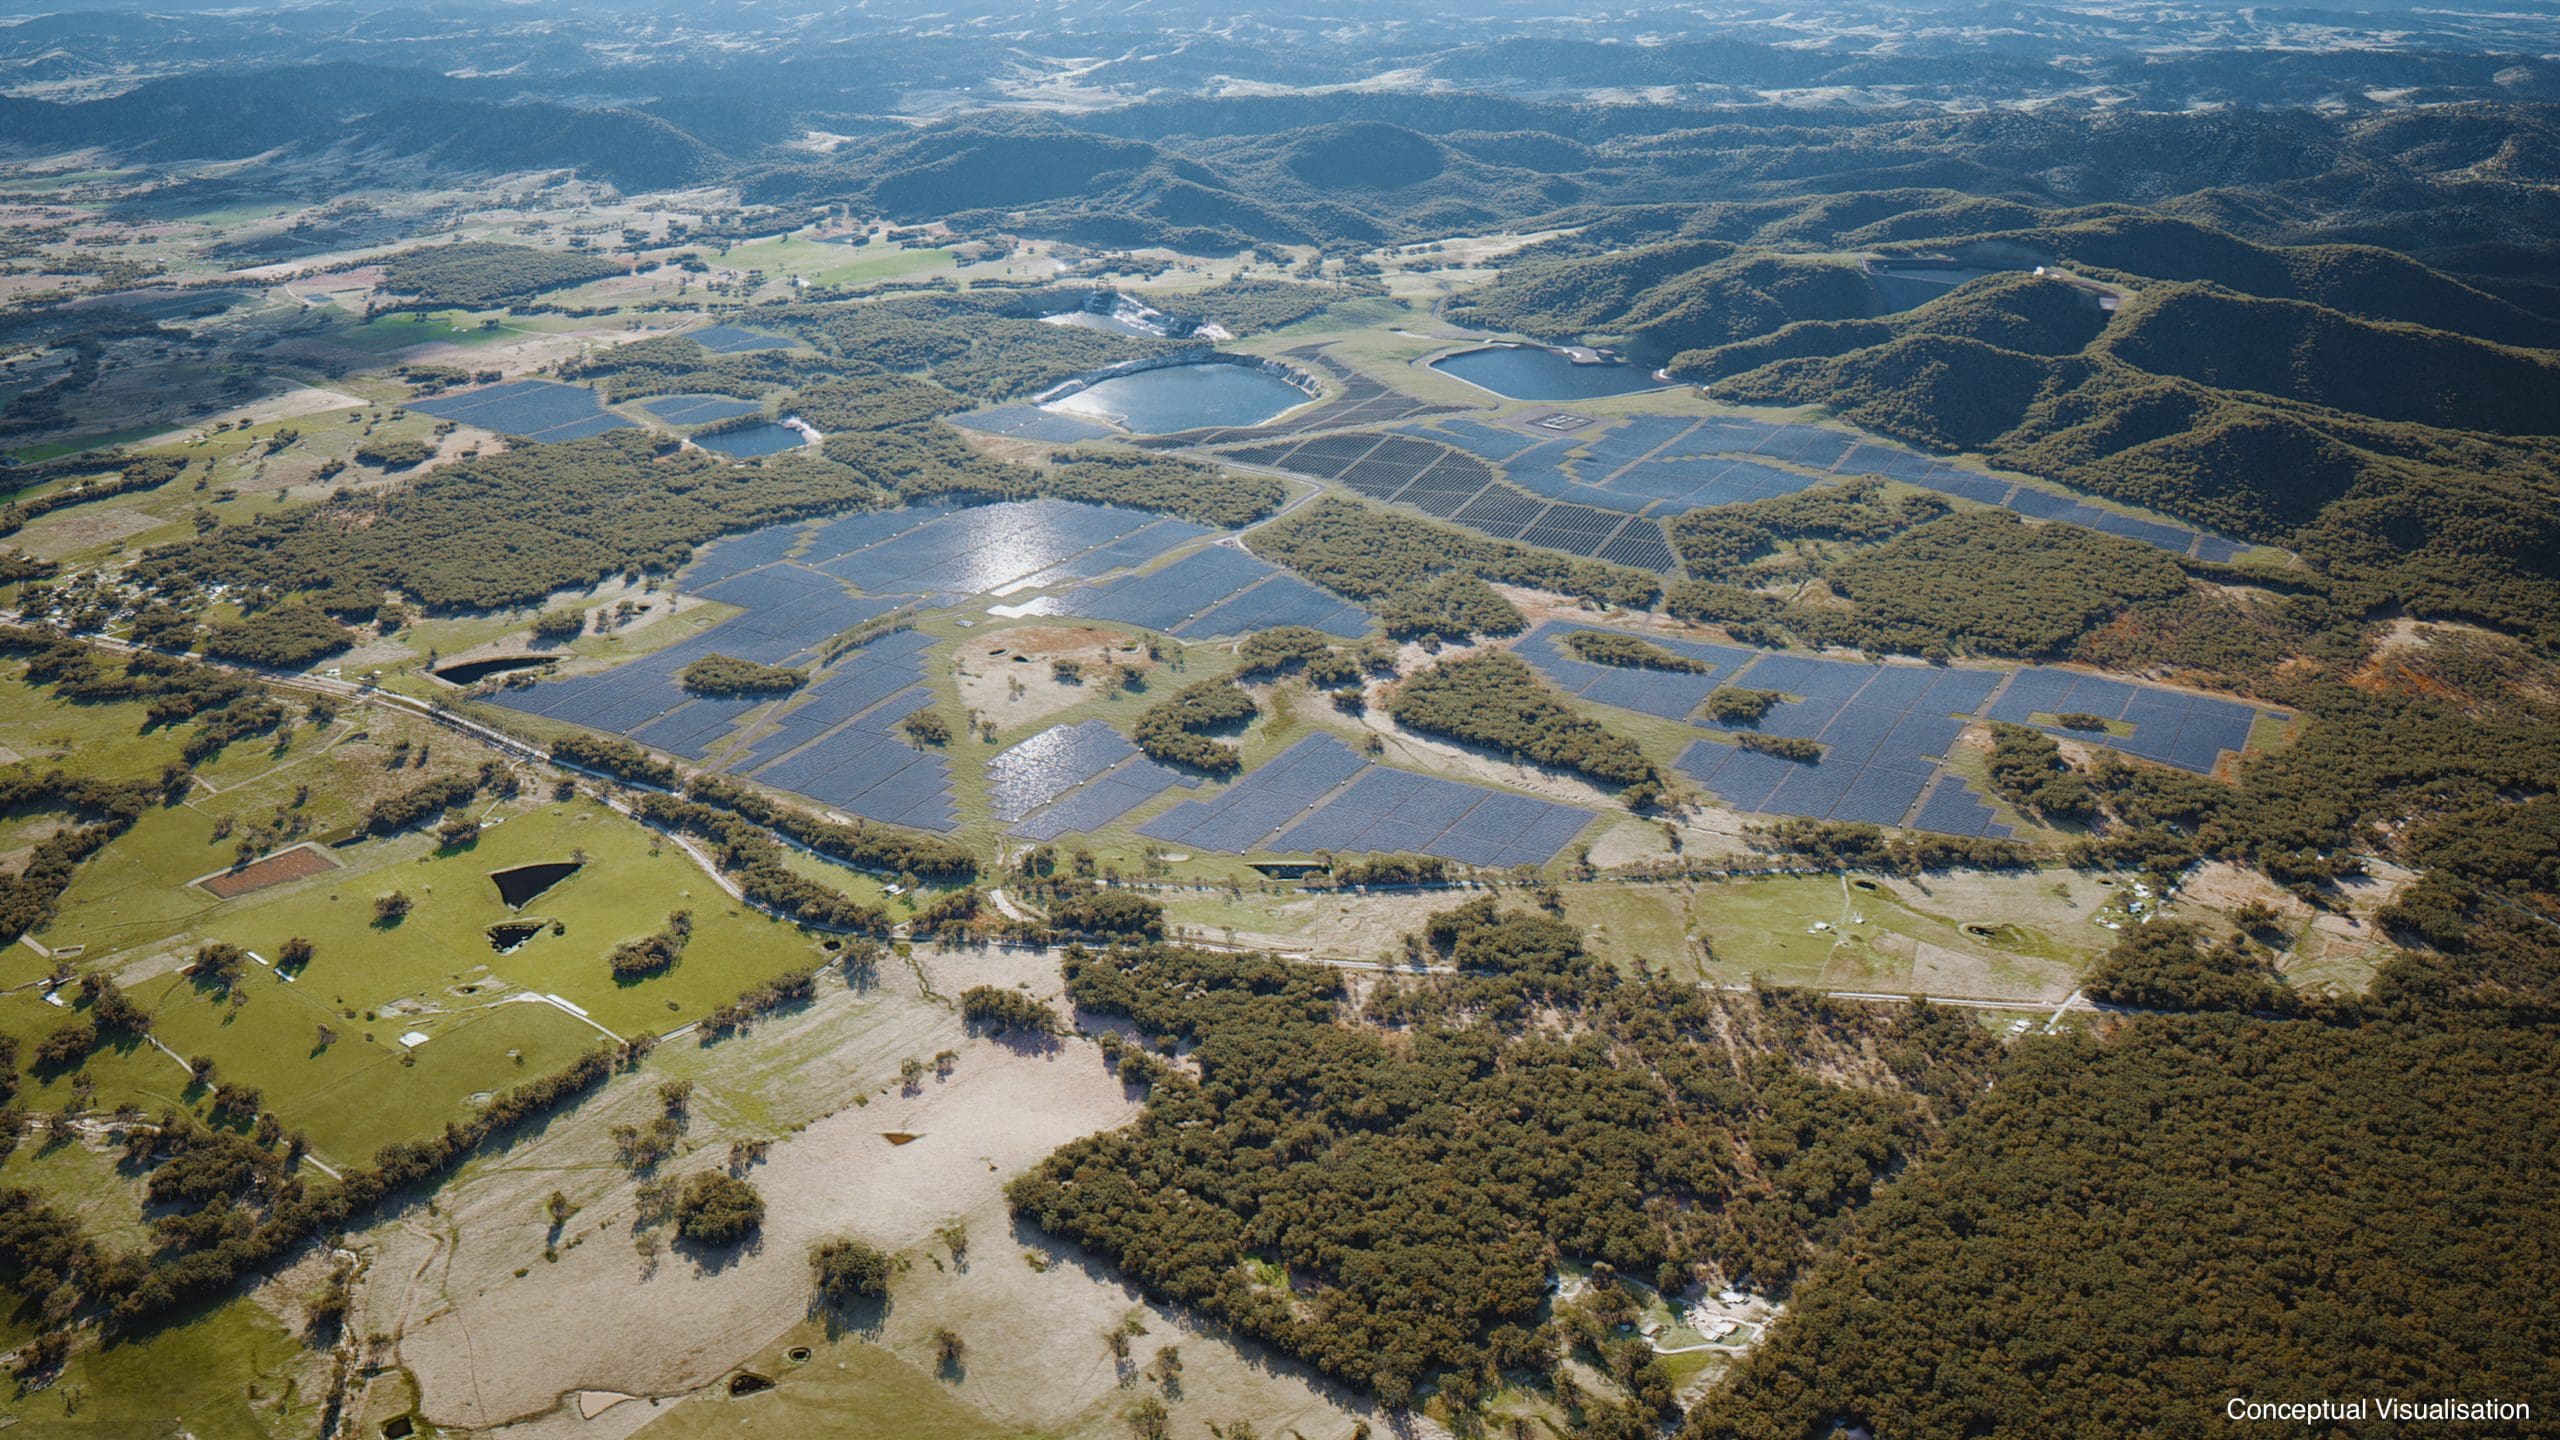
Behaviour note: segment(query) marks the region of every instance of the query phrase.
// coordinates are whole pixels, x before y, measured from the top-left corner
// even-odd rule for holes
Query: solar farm
[[[685,591],[741,612],[667,649],[607,671],[502,690],[493,703],[522,713],[622,735],[698,762],[717,757],[716,766],[870,819],[945,831],[957,824],[948,761],[908,743],[897,724],[927,703],[923,653],[934,641],[907,629],[871,640],[819,669],[804,690],[783,700],[692,696],[677,681],[687,664],[714,653],[772,665],[808,665],[831,637],[901,607],[1025,584],[1064,584],[1145,562],[1212,531],[1117,508],[1045,500],[970,507],[924,506],[767,527],[709,545],[679,582]],[[1057,822],[1083,829],[1101,807],[1095,798],[1078,798]],[[1104,789],[1122,791],[1154,782],[1143,770],[1127,769]]]
[[[993,814],[1017,835],[1045,843],[1067,834],[1095,832],[1177,785],[1198,784],[1140,756],[1135,746],[1104,721],[1090,720],[1077,725],[1052,727],[1000,753],[987,767]]]
[[[1282,625],[1303,625],[1348,639],[1363,636],[1373,619],[1365,609],[1284,572],[1236,547],[1212,546],[1196,551],[1164,568],[1076,589],[1038,612],[1107,620],[1165,631],[1188,640],[1230,636]]]
[[[1183,801],[1141,825],[1138,833],[1163,842],[1223,853],[1395,852],[1428,854],[1479,866],[1539,865],[1554,859],[1593,819],[1588,811],[1470,783],[1448,780],[1368,763],[1332,735],[1301,740],[1212,799]]]
[[[2002,838],[2010,833],[1966,782],[1943,766],[1949,749],[1967,725],[1983,718],[2025,724],[2200,774],[2211,773],[2225,755],[2243,750],[2259,711],[2243,703],[2034,665],[2016,671],[1843,661],[1752,649],[1642,637],[1708,667],[1702,672],[1631,669],[1582,662],[1563,646],[1567,634],[1596,627],[1547,622],[1521,638],[1514,648],[1556,687],[1582,698],[1730,735],[1744,728],[1691,718],[1711,692],[1726,685],[1784,696],[1750,729],[1762,734],[1813,740],[1823,748],[1819,760],[1797,762],[1702,736],[1683,752],[1676,766],[1736,809]],[[2056,715],[2096,714],[2131,728],[2099,734],[2063,730]]]
[[[2243,543],[2184,526],[2122,514],[2071,497],[1823,427],[1729,417],[1639,416],[1556,434],[1532,416],[1524,430],[1473,418],[1408,419],[1389,430],[1342,432],[1339,424],[1229,433],[1251,443],[1226,452],[1229,459],[1339,483],[1371,499],[1410,507],[1493,536],[1670,574],[1678,565],[1660,522],[1688,511],[1788,495],[1835,477],[1874,476],[2040,519],[2069,523],[2210,561],[2228,561],[2249,548]]]
[[[1139,627],[1190,643],[1217,643],[1276,626],[1305,626],[1348,640],[1373,632],[1373,614],[1197,524],[1112,506],[1035,499],[976,505],[933,503],[770,527],[705,546],[681,588],[739,613],[665,651],[600,674],[520,685],[496,701],[520,712],[616,733],[869,819],[947,831],[962,822],[949,760],[908,740],[899,723],[931,703],[924,631],[898,630],[817,666],[805,690],[780,700],[694,697],[675,678],[690,661],[715,652],[770,664],[813,665],[832,636],[896,609],[925,614],[985,595],[997,620],[1083,620]],[[1145,445],[1224,448],[1221,458],[1304,475],[1506,539],[1668,574],[1679,570],[1662,521],[1691,509],[1783,495],[1838,477],[1874,475],[2215,560],[2245,548],[2190,529],[2131,517],[1831,428],[1722,416],[1596,416],[1533,407],[1499,418],[1416,400],[1307,346],[1287,357],[1328,377],[1328,399],[1271,426],[1186,431]],[[1630,668],[1583,661],[1563,643],[1580,625],[1549,620],[1516,641],[1517,651],[1562,693],[1693,731],[1674,764],[1716,798],[1743,811],[1897,825],[1963,836],[2007,836],[1984,796],[1948,767],[1948,751],[1969,722],[2010,720],[2202,774],[2245,745],[2257,711],[2244,704],[2036,666],[2015,672],[1852,662],[1651,636],[1642,638],[1698,663],[1695,671]],[[1044,841],[1127,823],[1149,840],[1216,854],[1411,851],[1482,866],[1550,861],[1592,818],[1577,807],[1370,764],[1330,737],[1308,737],[1231,784],[1161,806],[1200,781],[1147,760],[1111,721],[1087,719],[1036,731],[985,762],[987,814],[1008,834]],[[619,422],[583,387],[527,380],[419,406],[543,439]],[[1697,718],[1709,694],[1725,684],[1780,694],[1756,731],[1816,742],[1819,759],[1788,760],[1733,743],[1733,728]],[[1074,444],[1108,432],[1033,404],[1004,404],[950,420],[982,435]],[[739,398],[695,392],[641,401],[651,419],[680,427],[744,419],[761,407]],[[695,439],[742,458],[799,445],[797,431],[765,423]],[[774,338],[721,325],[694,336],[724,354],[763,347]],[[2105,733],[2062,731],[2057,716],[2085,711],[2108,721]]]
[[[424,414],[544,444],[584,438],[633,425],[631,420],[604,410],[600,395],[588,387],[541,380],[519,380],[408,403],[408,408]]]
[[[658,396],[639,402],[636,408],[665,424],[684,426],[704,424],[760,413],[764,409],[762,403],[723,395],[686,393]]]

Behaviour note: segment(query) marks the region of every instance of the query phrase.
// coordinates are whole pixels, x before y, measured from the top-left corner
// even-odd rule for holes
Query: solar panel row
[[[439,418],[546,443],[575,439],[631,425],[631,420],[603,411],[601,398],[590,388],[542,380],[520,380],[409,403],[408,408]]]
[[[1582,660],[1567,645],[1573,633],[1624,634],[1628,632],[1566,622],[1544,621],[1517,642],[1514,650],[1559,689],[1574,695],[1672,720],[1684,719],[1712,692],[1752,660],[1757,652],[1740,647],[1713,645],[1652,636],[1633,637],[1708,666],[1704,673],[1611,666]]]
[[[1667,517],[1695,509],[1749,502],[1802,491],[1830,474],[1877,475],[1983,504],[2004,505],[2032,516],[2075,524],[2177,552],[2225,561],[2244,547],[2192,528],[2130,516],[1823,427],[1711,417],[1636,416],[1564,437],[1547,438],[1470,419],[1407,423],[1403,442],[1438,441],[1499,464],[1510,483],[1528,492],[1600,511]],[[1497,536],[1589,555],[1573,545],[1574,529],[1514,518],[1510,514],[1403,488],[1402,463],[1351,467],[1347,456],[1319,478],[1338,478],[1369,495],[1415,506]],[[1264,461],[1316,475],[1283,454]],[[1641,541],[1629,556],[1656,556],[1654,547]],[[1641,557],[1616,563],[1647,564]]]
[[[1070,833],[1088,833],[1105,827],[1181,781],[1175,773],[1143,758],[1120,765],[1014,825],[1011,832],[1045,843]]]
[[[2096,743],[2198,774],[2211,773],[2226,752],[2242,751],[2259,712],[2243,702],[2112,680],[2051,667],[2029,667],[2020,670],[1989,708],[1990,718],[2020,724],[2035,724],[2050,733]],[[2038,716],[2089,715],[2131,726],[2129,733],[2075,732],[2032,718]]]
[[[1090,720],[1074,726],[1057,726],[1041,732],[1000,753],[987,766],[990,802],[997,819],[1015,821],[1136,754],[1136,748],[1104,721]]]
[[[1286,853],[1381,851],[1424,853],[1478,865],[1542,864],[1554,858],[1590,822],[1589,812],[1481,786],[1370,765],[1331,735],[1306,738],[1212,799],[1183,802],[1139,828],[1151,838],[1234,854],[1263,848]]]
[[[763,408],[760,402],[721,395],[684,393],[656,397],[639,403],[638,408],[658,420],[671,425],[695,425],[758,413]]]

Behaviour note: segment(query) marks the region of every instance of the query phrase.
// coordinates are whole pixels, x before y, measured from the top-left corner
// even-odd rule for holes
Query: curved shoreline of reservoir
[[[1073,377],[1035,396],[1031,403],[1056,413],[1107,423],[1135,434],[1168,434],[1203,427],[1260,425],[1322,396],[1322,384],[1304,371],[1261,357],[1204,349],[1131,360]],[[1194,413],[1177,417],[1120,410],[1089,400],[1083,404],[1067,403],[1100,387],[1158,372],[1207,370],[1213,368],[1243,370],[1260,380],[1274,382],[1266,405],[1248,397],[1226,396],[1201,397],[1192,403],[1234,407],[1226,413]],[[1283,403],[1281,387],[1296,394]],[[1181,401],[1172,401],[1166,408],[1181,409]]]
[[[1432,371],[1506,400],[1553,403],[1604,398],[1669,389],[1678,385],[1627,361],[1607,357],[1605,352],[1577,347],[1561,347],[1515,342],[1488,342],[1450,351],[1421,362]]]

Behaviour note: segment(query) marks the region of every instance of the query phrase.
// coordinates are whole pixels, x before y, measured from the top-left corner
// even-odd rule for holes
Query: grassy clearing
[[[167,424],[151,423],[69,436],[8,452],[17,462],[31,464],[84,451],[120,445],[131,445],[168,432],[173,428]]]
[[[1566,886],[1564,917],[1582,930],[1588,951],[1626,974],[1655,973],[1678,979],[1705,979],[1708,975],[1689,940],[1689,887],[1685,884],[1594,884]]]
[[[506,311],[468,311],[458,309],[387,314],[356,321],[328,338],[334,343],[379,356],[422,345],[435,344],[476,347],[518,338],[503,322]]]
[[[78,967],[114,973],[154,1016],[155,1035],[181,1055],[213,1057],[218,1079],[257,1086],[287,1127],[304,1129],[327,1159],[359,1162],[386,1141],[428,1131],[461,1114],[472,1097],[551,1070],[604,1037],[595,1027],[555,1007],[507,999],[522,994],[565,996],[622,1037],[671,1028],[814,956],[809,936],[730,899],[687,854],[596,802],[477,801],[486,828],[475,843],[450,850],[419,832],[331,847],[343,868],[222,902],[190,882],[231,862],[226,823],[246,829],[272,816],[297,816],[309,834],[351,833],[375,796],[478,761],[479,753],[411,718],[361,711],[285,747],[238,745],[208,767],[186,803],[154,810],[82,868],[43,938],[56,950],[79,945]],[[100,1054],[76,1073],[30,1081],[28,1103],[52,1109],[70,1101],[77,1077],[93,1083],[98,1107],[130,1102],[151,1109],[198,1100],[177,1063],[147,1045]],[[223,940],[272,959],[292,936],[312,941],[315,958],[293,983],[252,964],[238,1005],[176,973],[200,945]],[[617,984],[602,958],[617,944],[655,932],[678,907],[693,911],[693,936],[678,964],[654,978]],[[152,773],[162,757],[107,707],[80,707],[104,746],[81,750],[78,768],[96,774]],[[496,869],[584,857],[586,867],[513,915],[487,876]],[[58,703],[19,689],[0,713],[0,731],[37,745],[54,737]],[[25,990],[0,1002],[0,1028],[29,1040],[58,1025],[67,1013]],[[404,734],[431,747],[432,768],[386,770],[387,739]],[[22,946],[0,959],[0,977],[17,984],[41,978],[46,962]],[[534,935],[509,954],[496,951],[489,928],[516,919],[541,922]],[[394,926],[376,920],[373,899],[396,889],[412,897],[412,911]]]
[[[814,1323],[796,1326],[739,1367],[783,1382],[774,1390],[742,1398],[709,1391],[681,1401],[649,1424],[649,1435],[670,1440],[739,1435],[789,1440],[843,1437],[847,1440],[1008,1440],[1026,1433],[984,1417],[959,1399],[960,1389],[852,1334]],[[793,1364],[786,1356],[804,1347],[810,1352],[805,1362]]]
[[[1713,950],[1703,976],[1717,983],[1766,982],[1817,988],[1948,995],[2052,1002],[2062,999],[2111,935],[2086,922],[2104,901],[2094,883],[2066,873],[2038,871],[2021,875],[1955,874],[1915,881],[1875,876],[1779,876],[1701,883],[1690,906],[1690,922]]]
[[[42,1391],[19,1391],[0,1406],[28,1435],[102,1438],[186,1434],[202,1440],[265,1440],[273,1435],[308,1433],[318,1426],[325,1398],[318,1387],[297,1385],[292,1374],[311,1356],[307,1346],[253,1300],[238,1298],[137,1339],[76,1352],[52,1385]]]
[[[783,236],[736,246],[714,261],[720,266],[741,270],[760,270],[771,276],[799,277],[818,285],[851,286],[951,270],[957,262],[947,249],[906,249],[878,239],[860,246],[821,243],[805,236]]]

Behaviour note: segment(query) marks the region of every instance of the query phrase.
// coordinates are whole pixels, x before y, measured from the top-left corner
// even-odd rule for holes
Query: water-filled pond
[[[694,437],[695,444],[738,458],[750,458],[777,453],[801,446],[806,442],[800,431],[775,423],[761,423],[733,430]]]
[[[519,909],[582,867],[575,861],[533,863],[489,874],[500,893],[503,902],[511,909]]]
[[[1044,407],[1060,413],[1109,421],[1137,434],[1162,434],[1203,427],[1256,425],[1308,400],[1309,396],[1279,377],[1249,367],[1225,364],[1194,364],[1155,369],[1105,380]]]
[[[468,685],[488,676],[553,664],[560,657],[552,655],[508,655],[446,665],[433,671],[437,678],[458,685]]]
[[[1509,398],[1538,401],[1565,401],[1597,398],[1664,388],[1644,367],[1620,363],[1577,364],[1561,353],[1543,348],[1523,347],[1491,347],[1462,352],[1433,362],[1433,368]]]

